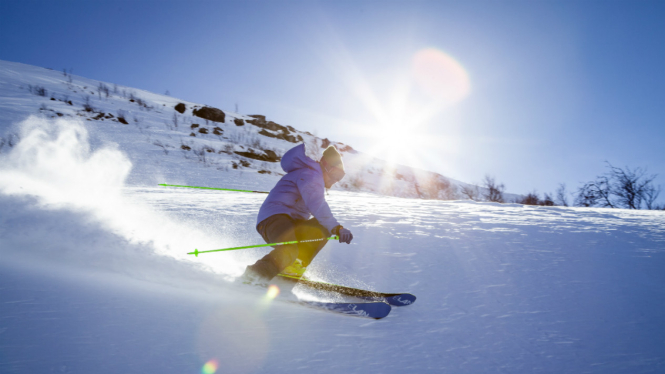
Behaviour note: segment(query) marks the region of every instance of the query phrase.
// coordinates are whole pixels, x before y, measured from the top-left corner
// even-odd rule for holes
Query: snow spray
[[[123,192],[126,180],[132,168],[132,163],[116,144],[105,144],[92,149],[88,132],[81,121],[69,119],[59,119],[53,120],[32,116],[19,124],[21,141],[7,153],[0,155],[0,194],[31,197],[36,207],[47,210],[63,209],[71,212],[82,213],[81,224],[91,220],[107,231],[124,239],[127,243],[145,248],[147,253],[155,253],[180,260],[191,258],[179,252],[178,248],[189,247],[194,242],[210,246],[219,245],[220,239],[207,234],[193,223],[189,223],[174,219]],[[89,252],[93,249],[115,258],[111,261],[129,265],[132,261],[132,254],[120,254],[108,248],[94,248],[94,242],[72,237],[68,250]],[[228,275],[237,272],[238,264],[230,259],[214,266],[217,272]],[[82,249],[81,243],[87,243]]]

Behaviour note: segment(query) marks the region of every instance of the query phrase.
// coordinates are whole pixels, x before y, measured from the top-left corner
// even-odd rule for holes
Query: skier
[[[256,229],[267,243],[274,243],[326,238],[333,234],[339,236],[339,242],[349,244],[354,237],[349,230],[341,226],[334,217],[325,199],[325,189],[330,188],[345,176],[344,166],[340,154],[332,145],[325,150],[319,163],[308,157],[305,152],[305,145],[301,144],[291,149],[282,156],[281,165],[287,174],[282,177],[271,191],[259,210]],[[276,246],[273,250],[254,264],[247,267],[241,279],[246,283],[267,283],[279,273],[300,277],[314,258],[325,245],[327,240]]]

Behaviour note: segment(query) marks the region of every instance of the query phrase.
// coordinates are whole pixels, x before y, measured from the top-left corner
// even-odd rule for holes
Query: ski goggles
[[[326,172],[331,178],[335,183],[341,180],[345,175],[345,173],[343,169],[336,167],[328,165],[325,161],[321,163],[323,167]]]

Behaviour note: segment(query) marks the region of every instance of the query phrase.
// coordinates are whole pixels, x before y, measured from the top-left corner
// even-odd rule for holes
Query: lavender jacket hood
[[[325,227],[330,231],[340,224],[334,217],[325,199],[325,189],[322,171],[319,163],[306,156],[304,143],[287,151],[281,159],[281,166],[287,174],[282,177],[271,191],[261,207],[257,219],[257,224],[269,217],[278,214],[287,214],[295,219],[309,219],[312,215]]]

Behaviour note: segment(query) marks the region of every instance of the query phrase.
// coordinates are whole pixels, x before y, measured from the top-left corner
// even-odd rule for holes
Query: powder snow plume
[[[185,253],[194,243],[212,246],[220,243],[220,238],[211,237],[190,223],[183,223],[123,193],[124,183],[132,168],[131,160],[113,144],[106,144],[98,149],[91,149],[88,131],[80,121],[63,119],[50,120],[32,116],[19,124],[21,141],[8,154],[0,155],[0,192],[10,196],[32,197],[39,208],[49,211],[62,210],[83,214],[99,224],[104,229],[125,239],[129,244],[150,247],[155,253],[183,260],[191,259]],[[228,267],[216,266],[215,271],[222,274],[237,272],[237,265],[228,260]]]

